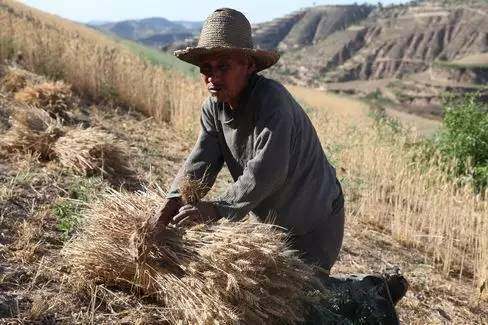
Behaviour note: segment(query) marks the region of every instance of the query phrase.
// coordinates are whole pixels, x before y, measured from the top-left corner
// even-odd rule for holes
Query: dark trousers
[[[329,271],[337,260],[342,244],[344,233],[344,224],[345,220],[344,203],[342,194],[338,202],[335,202],[333,212],[325,222],[317,226],[310,232],[300,236],[292,236],[291,241],[292,247],[300,251],[302,259],[309,263],[317,265],[326,270]]]

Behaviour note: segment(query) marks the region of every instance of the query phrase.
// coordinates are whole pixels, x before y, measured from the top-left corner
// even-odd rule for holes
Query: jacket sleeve
[[[201,118],[201,130],[195,146],[176,176],[166,197],[169,198],[180,197],[179,186],[182,177],[187,176],[195,180],[201,180],[205,189],[208,191],[214,184],[217,176],[223,165],[224,159],[220,148],[217,128],[216,130],[211,104],[207,101],[203,106]]]
[[[282,110],[278,109],[256,123],[256,132],[257,134],[253,149],[254,153],[253,157],[246,165],[242,174],[235,183],[231,185],[224,196],[214,203],[220,215],[227,218],[235,220],[241,219],[259,204],[263,200],[273,193],[283,185],[287,177],[289,166],[291,147],[291,137],[293,125],[291,114],[286,108]]]

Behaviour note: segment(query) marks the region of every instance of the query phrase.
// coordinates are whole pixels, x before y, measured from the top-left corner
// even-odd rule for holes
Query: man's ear
[[[248,59],[248,74],[250,75],[256,72],[256,65],[255,61],[253,57],[249,56]]]

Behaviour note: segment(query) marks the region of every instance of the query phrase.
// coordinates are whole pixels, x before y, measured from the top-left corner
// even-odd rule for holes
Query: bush
[[[454,161],[454,171],[457,176],[466,176],[472,180],[475,186],[478,191],[482,190],[488,186],[488,106],[480,101],[479,96],[475,94],[469,94],[464,97],[458,98],[449,97],[444,103],[445,115],[442,128],[434,142],[445,160]]]

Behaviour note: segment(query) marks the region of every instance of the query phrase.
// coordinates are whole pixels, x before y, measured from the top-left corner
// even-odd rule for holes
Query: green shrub
[[[475,94],[470,94],[460,98],[447,98],[444,105],[445,114],[441,130],[434,142],[436,146],[445,160],[450,162],[454,161],[454,173],[458,176],[463,176],[472,179],[477,190],[481,190],[487,187],[488,181],[488,106],[480,101],[479,96]]]
[[[368,116],[373,119],[374,123],[373,125],[379,136],[385,140],[388,141],[394,140],[394,137],[400,135],[404,135],[406,131],[405,129],[399,120],[393,117],[387,116],[386,110],[384,106],[376,105],[372,105],[368,113]]]

